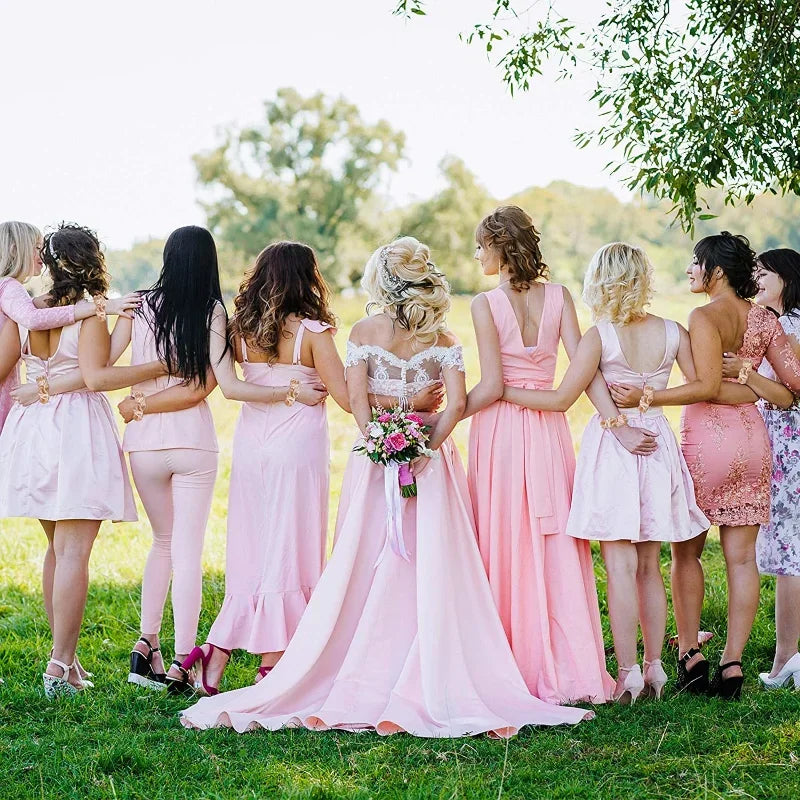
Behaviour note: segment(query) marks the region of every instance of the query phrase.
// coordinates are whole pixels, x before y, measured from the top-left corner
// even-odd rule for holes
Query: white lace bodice
[[[362,361],[367,364],[369,393],[400,398],[410,397],[440,379],[443,370],[450,367],[465,372],[462,348],[459,344],[448,347],[436,346],[427,348],[414,355],[409,359],[403,359],[391,352],[377,345],[357,345],[348,340],[345,364],[346,369]]]

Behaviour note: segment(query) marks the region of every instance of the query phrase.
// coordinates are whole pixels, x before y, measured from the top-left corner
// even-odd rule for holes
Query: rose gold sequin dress
[[[770,493],[772,460],[769,439],[763,419],[755,404],[725,405],[704,402],[687,406],[683,411],[681,429],[682,450],[694,482],[697,503],[713,524],[734,526],[767,524],[770,518]],[[751,360],[755,369],[765,357],[780,380],[796,393],[800,393],[800,365],[791,348],[789,341],[774,314],[765,308],[754,304],[750,309],[742,346],[737,354],[741,358]]]

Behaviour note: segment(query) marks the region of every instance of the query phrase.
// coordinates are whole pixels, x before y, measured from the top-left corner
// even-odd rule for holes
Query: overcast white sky
[[[460,156],[498,198],[561,178],[584,185],[620,188],[603,170],[610,153],[590,148],[580,151],[571,143],[574,129],[596,123],[587,82],[540,81],[530,93],[510,97],[498,69],[488,62],[482,47],[462,44],[457,34],[485,18],[493,0],[430,0],[429,16],[406,22],[391,15],[395,0],[167,0],[124,3],[95,0],[0,0],[0,219],[22,219],[44,227],[65,218],[96,228],[109,248],[119,248],[188,223],[203,223],[191,155],[216,144],[222,126],[259,121],[263,102],[284,86],[294,86],[306,95],[319,90],[354,101],[367,121],[383,118],[407,134],[407,161],[393,177],[389,189],[398,202],[428,195],[440,187],[436,163],[448,153]],[[564,0],[563,10],[587,19],[597,0]]]

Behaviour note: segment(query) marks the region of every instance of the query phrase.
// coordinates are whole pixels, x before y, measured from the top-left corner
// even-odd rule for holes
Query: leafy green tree
[[[234,251],[250,258],[276,239],[297,239],[316,248],[324,273],[335,286],[346,282],[347,266],[336,263],[337,248],[342,237],[357,223],[362,207],[371,199],[385,171],[395,169],[403,154],[405,135],[393,130],[385,120],[370,124],[361,119],[357,107],[341,98],[331,100],[320,93],[305,98],[292,88],[279,89],[276,98],[265,103],[265,120],[239,130],[229,129],[218,147],[194,157],[199,181],[206,191],[204,205],[212,231]]]
[[[160,273],[163,261],[163,251],[165,240],[153,238],[142,242],[137,242],[127,250],[111,250],[106,255],[106,260],[112,279],[112,289],[122,294],[129,292],[147,288],[153,284]]]
[[[750,203],[763,192],[800,193],[800,0],[609,0],[590,28],[558,13],[554,3],[535,4],[543,10],[533,27],[524,26],[516,13],[531,6],[521,0],[487,0],[487,17],[461,36],[469,43],[482,43],[490,55],[500,52],[498,64],[511,91],[527,88],[549,60],[559,64],[562,77],[571,77],[577,69],[589,71],[596,85],[592,98],[601,113],[599,128],[576,133],[576,142],[583,147],[592,142],[609,143],[618,148],[623,158],[608,165],[631,188],[670,201],[681,224],[691,232],[696,219],[706,219],[720,209],[701,196],[707,187],[723,189],[712,196],[723,204]],[[425,15],[426,0],[398,0],[394,13],[406,16]]]
[[[446,274],[454,292],[473,292],[479,290],[484,284],[479,264],[474,260],[475,242],[475,229],[480,219],[492,210],[496,203],[461,159],[453,157],[447,157],[440,162],[439,167],[446,181],[446,187],[431,198],[413,205],[405,211],[401,219],[399,233],[416,237],[430,246],[433,258]]]

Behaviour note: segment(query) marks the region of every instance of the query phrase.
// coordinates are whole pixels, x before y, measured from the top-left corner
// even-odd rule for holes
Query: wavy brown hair
[[[61,222],[57,230],[45,234],[41,252],[42,261],[47,268],[53,282],[49,295],[48,304],[52,306],[70,305],[82,300],[87,294],[91,297],[98,295],[106,296],[109,285],[105,262],[100,243],[96,233],[88,228],[72,223]]]
[[[476,230],[476,242],[484,248],[497,248],[502,262],[508,269],[510,286],[515,291],[523,291],[528,289],[531,283],[538,281],[546,281],[549,277],[549,268],[543,259],[539,245],[540,236],[530,216],[518,206],[510,205],[499,207],[480,222]]]
[[[305,244],[294,242],[278,242],[268,246],[259,254],[253,266],[247,273],[234,302],[234,313],[229,327],[231,338],[240,337],[267,355],[269,361],[274,362],[278,356],[278,347],[281,336],[291,337],[284,329],[285,321],[290,314],[335,326],[336,320],[329,307],[330,292],[320,272],[314,250]]]

